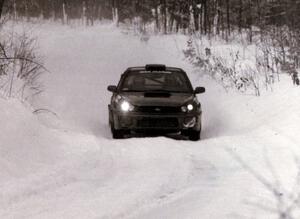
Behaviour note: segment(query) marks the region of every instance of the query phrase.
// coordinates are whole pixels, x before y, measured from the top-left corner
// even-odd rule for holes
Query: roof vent
[[[166,71],[166,67],[165,65],[157,64],[149,64],[145,66],[146,71],[152,71],[150,72],[155,71]]]

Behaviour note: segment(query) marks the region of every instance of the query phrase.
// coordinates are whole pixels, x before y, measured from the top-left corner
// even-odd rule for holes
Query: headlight
[[[120,106],[121,106],[121,110],[126,112],[129,111],[130,107],[130,105],[127,101],[123,101]]]
[[[195,107],[191,104],[188,104],[187,107],[188,111],[192,111],[194,108]]]
[[[123,112],[127,112],[132,111],[134,107],[128,102],[124,100],[120,102],[120,108]]]
[[[194,105],[192,104],[187,104],[189,105],[185,105],[181,107],[181,111],[187,113],[185,112],[190,112],[194,110]]]
[[[122,111],[125,112],[133,111],[134,107],[134,106],[124,99],[122,96],[118,95],[117,95],[114,101],[115,101],[116,107]]]

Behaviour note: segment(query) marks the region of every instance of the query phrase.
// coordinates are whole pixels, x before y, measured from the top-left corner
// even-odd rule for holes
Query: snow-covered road
[[[300,105],[297,100],[300,96],[299,89],[290,88],[290,81],[283,77],[282,82],[275,87],[274,93],[268,93],[259,98],[228,93],[208,79],[199,79],[197,75],[182,58],[180,51],[185,44],[185,36],[153,36],[147,44],[140,41],[138,37],[127,35],[109,25],[100,25],[90,28],[71,28],[47,24],[32,31],[38,36],[41,50],[45,58],[45,65],[52,72],[44,77],[45,91],[34,104],[36,108],[46,108],[56,113],[57,117],[51,114],[32,115],[29,110],[14,100],[6,101],[0,100],[0,105],[5,111],[0,117],[0,122],[8,125],[0,132],[0,218],[205,218],[278,218],[271,210],[264,210],[257,205],[276,209],[276,201],[266,188],[235,160],[233,154],[238,154],[248,165],[273,183],[282,182],[281,191],[284,197],[293,185],[298,170],[293,158],[295,154],[299,153]],[[161,63],[186,69],[189,73],[194,85],[204,85],[207,89],[207,93],[199,97],[203,106],[204,116],[203,140],[196,142],[185,141],[162,137],[154,138],[133,138],[122,140],[112,140],[107,123],[107,104],[111,95],[106,91],[107,85],[117,83],[122,72],[129,66],[144,65],[148,63]]]

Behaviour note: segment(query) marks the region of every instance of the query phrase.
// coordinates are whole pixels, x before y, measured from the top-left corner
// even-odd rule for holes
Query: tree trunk
[[[203,34],[204,27],[203,26],[203,19],[204,21],[203,17],[203,13],[204,15],[203,10],[203,5],[201,4],[200,12],[199,21],[200,33]]]
[[[213,23],[210,15],[211,13],[211,7],[208,3],[207,8],[207,20],[208,32],[209,38],[211,37],[212,29],[212,25]]]
[[[260,39],[262,43],[263,39],[264,27],[265,22],[263,18],[264,17],[263,12],[263,10],[261,8],[261,2],[260,0],[256,0],[256,4],[258,17],[258,24],[260,31]]]
[[[82,24],[87,26],[88,25],[87,16],[87,12],[86,3],[87,2],[83,1],[82,6]]]
[[[25,15],[27,22],[30,20],[28,12],[28,4],[27,0],[25,0],[25,4],[24,2],[25,6]]]
[[[221,25],[222,20],[222,16],[221,3],[219,0],[217,0],[218,4],[218,12],[217,10],[218,15],[217,28],[217,35],[220,35],[221,29],[222,23]]]
[[[252,43],[253,34],[252,31],[252,21],[253,23],[252,14],[252,0],[249,0],[249,19],[248,23],[249,33],[249,42]]]
[[[231,33],[230,28],[231,28],[230,25],[230,7],[229,0],[226,0],[226,11],[227,17],[226,15],[227,21],[227,29],[226,40],[228,40],[228,36],[229,37]]]
[[[66,1],[63,1],[63,6],[62,4],[63,10],[63,24],[67,24],[68,22],[68,16],[66,11],[66,7],[67,7]]]
[[[88,9],[88,18],[90,22],[91,26],[95,25],[94,24],[95,19],[96,15],[97,8],[96,1],[90,1]]]
[[[2,16],[3,10],[4,0],[0,0],[0,19]]]
[[[118,25],[119,27],[119,4],[118,0],[113,0],[112,11],[113,20],[117,27]]]
[[[177,16],[176,23],[176,33],[178,33],[181,25],[181,16]]]
[[[174,21],[175,19],[174,14],[172,14],[170,15],[169,26],[169,31],[172,32],[173,31]]]
[[[224,40],[225,36],[225,27],[224,22],[225,24],[224,18],[224,14],[222,10],[221,9],[220,16],[220,27],[221,35]],[[220,3],[219,2],[221,8],[223,7],[222,2],[221,0]]]
[[[159,32],[160,30],[159,16],[158,11],[158,5],[155,5],[155,20],[156,28],[156,32]]]
[[[207,5],[207,1],[205,0],[203,2],[204,17],[203,26],[204,24],[204,34],[207,34],[208,30],[208,14]]]
[[[163,20],[164,30],[164,34],[167,34],[167,0],[163,0]]]
[[[16,1],[14,0],[13,5],[13,9],[14,19],[16,22],[17,18],[17,12],[16,5]]]
[[[213,23],[213,29],[214,35],[217,35],[219,32],[219,9],[218,0],[216,0],[214,1],[215,5],[215,11],[214,9],[215,13]]]
[[[51,1],[51,18],[52,20],[56,20],[56,14],[55,5],[54,1]]]
[[[193,11],[194,20],[195,30],[198,31],[199,31],[200,27],[199,29],[199,8],[198,10],[197,5],[195,5]]]
[[[243,13],[242,15],[243,11],[243,0],[239,0],[239,12],[238,25],[238,29],[240,34],[242,31],[242,17]]]

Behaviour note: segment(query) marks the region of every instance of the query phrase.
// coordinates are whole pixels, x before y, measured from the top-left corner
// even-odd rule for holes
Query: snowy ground
[[[35,108],[46,108],[58,114],[43,113],[36,116],[31,113],[32,109],[21,104],[15,100],[0,100],[1,115],[0,120],[2,126],[0,134],[0,218],[205,218],[278,218],[276,198],[248,171],[251,167],[279,189],[283,200],[291,198],[287,195],[293,190],[298,171],[296,158],[299,153],[300,131],[300,88],[292,87],[290,78],[282,76],[282,81],[274,87],[274,92],[263,93],[262,97],[244,96],[233,93],[227,93],[212,81],[199,78],[195,72],[189,74],[194,85],[206,85],[207,93],[199,97],[203,106],[204,116],[203,140],[198,142],[180,141],[165,137],[151,138],[134,138],[123,140],[112,140],[107,123],[107,104],[111,95],[105,90],[108,84],[116,84],[121,74],[128,66],[143,65],[147,63],[164,63],[168,65],[181,67],[191,72],[191,68],[182,58],[180,51],[185,44],[183,36],[168,36],[152,37],[148,43],[141,42],[138,37],[127,35],[109,25],[103,25],[90,28],[72,28],[47,24],[31,30],[39,38],[40,48],[45,58],[47,68],[53,73],[44,76],[45,92],[34,103]],[[247,168],[237,161],[236,154],[247,164]],[[294,212],[295,218],[300,215]]]

